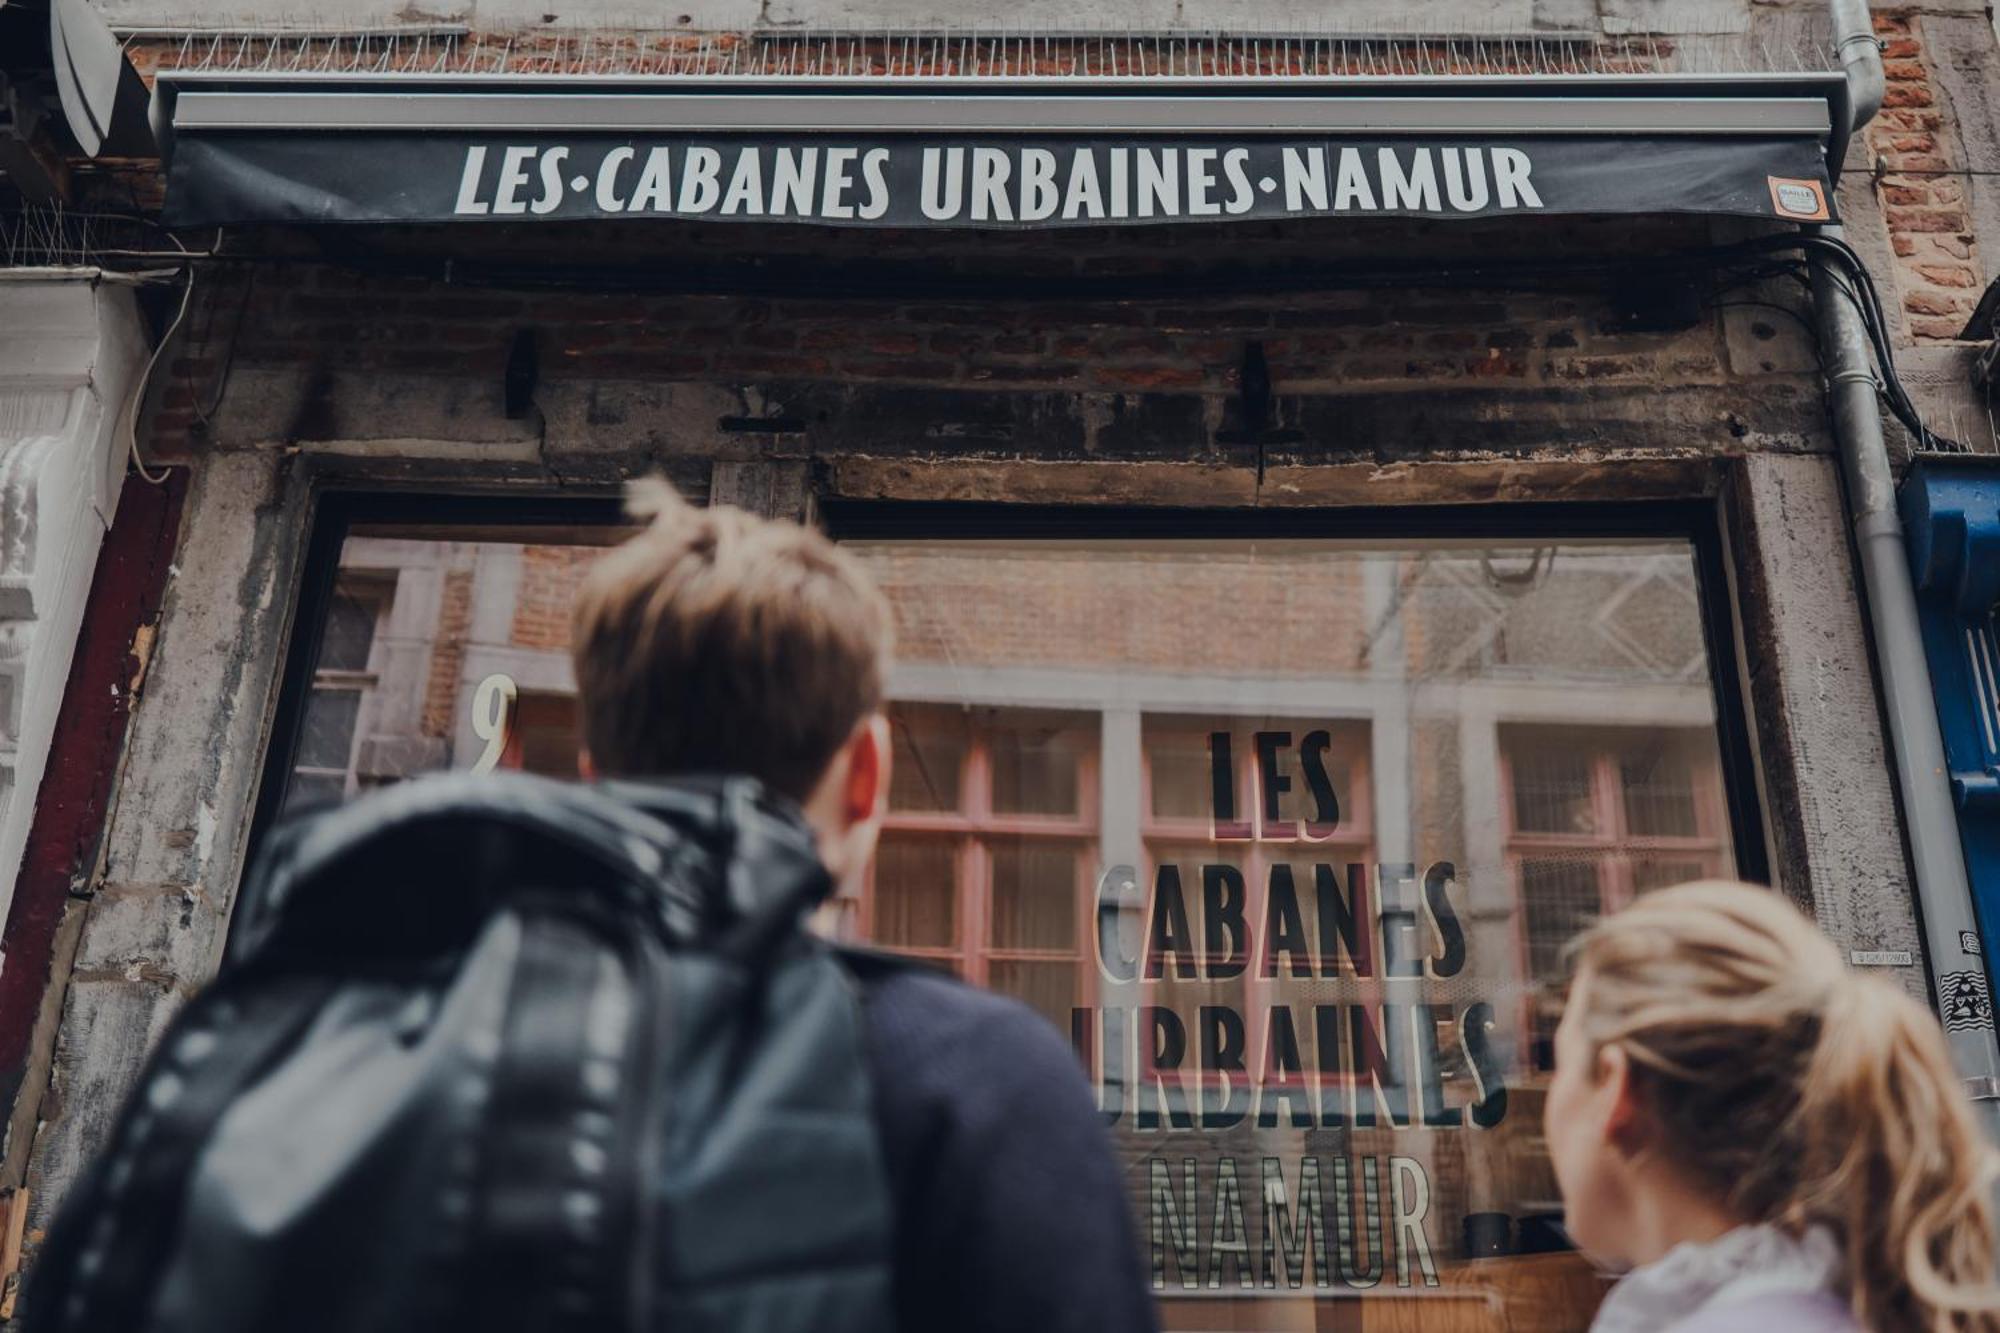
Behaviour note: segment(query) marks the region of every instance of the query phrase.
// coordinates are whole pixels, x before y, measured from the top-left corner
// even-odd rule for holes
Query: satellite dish
[[[121,45],[104,20],[83,0],[49,0],[50,44],[52,63],[61,103],[69,129],[86,155],[97,156],[110,132],[121,79],[127,68]]]

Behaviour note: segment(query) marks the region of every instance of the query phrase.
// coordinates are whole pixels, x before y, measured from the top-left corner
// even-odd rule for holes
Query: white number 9
[[[475,690],[472,702],[472,728],[476,736],[486,742],[485,749],[471,768],[472,773],[483,773],[495,769],[506,746],[514,706],[518,693],[517,686],[510,676],[503,673],[494,673],[481,680]]]

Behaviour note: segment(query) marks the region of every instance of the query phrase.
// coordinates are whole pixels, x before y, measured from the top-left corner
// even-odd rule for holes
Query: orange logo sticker
[[[1775,212],[1781,217],[1805,221],[1827,221],[1830,217],[1823,185],[1817,180],[1767,177]]]

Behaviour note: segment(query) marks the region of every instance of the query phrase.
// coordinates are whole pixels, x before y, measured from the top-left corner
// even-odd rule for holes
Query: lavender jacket
[[[1829,1231],[1815,1227],[1796,1237],[1773,1225],[1739,1227],[1711,1241],[1682,1243],[1660,1259],[1625,1276],[1609,1294],[1592,1325],[1592,1333],[1863,1333],[1838,1291],[1842,1252]]]
[[[1667,1333],[1862,1333],[1845,1301],[1827,1292],[1805,1293],[1785,1292],[1707,1307],[1672,1325]]]

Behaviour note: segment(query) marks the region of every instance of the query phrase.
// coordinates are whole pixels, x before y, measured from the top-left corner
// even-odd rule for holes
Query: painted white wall
[[[130,286],[111,284],[92,271],[0,268],[0,919],[4,919],[17,877],[103,536],[113,517],[124,478],[128,445],[123,416],[149,349]]]

